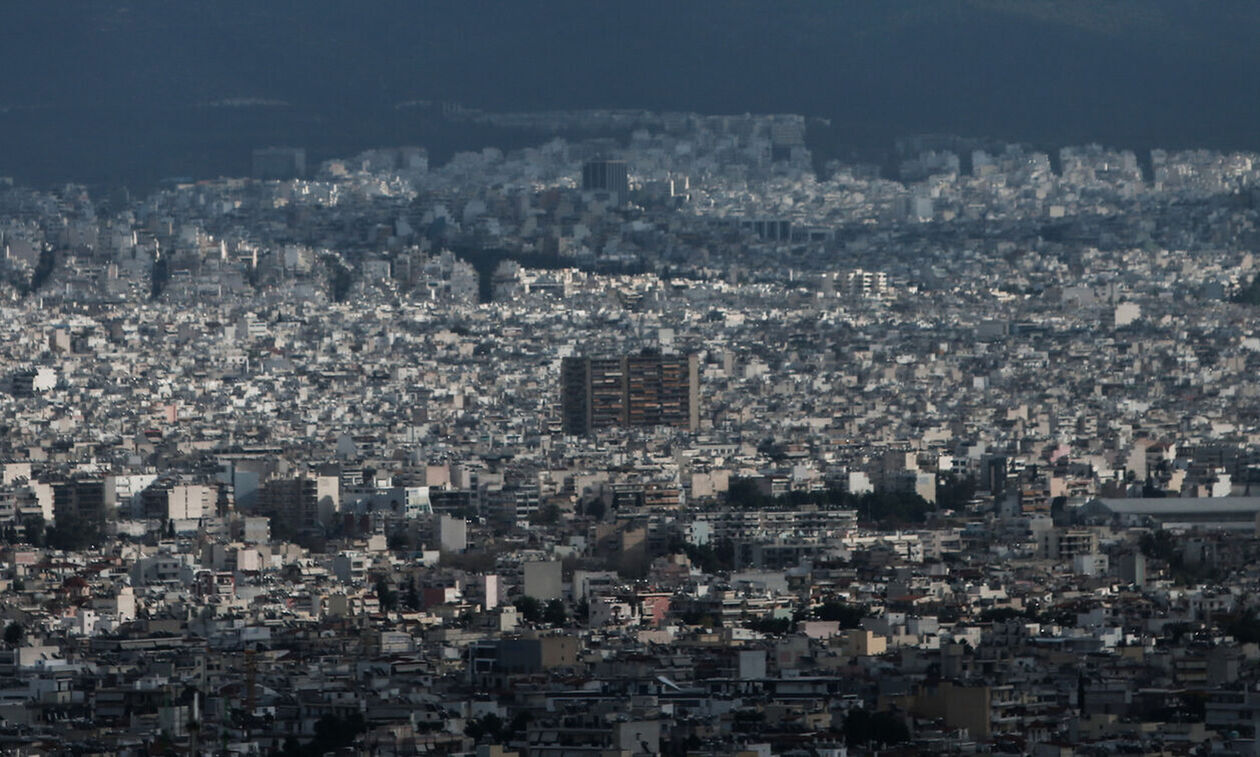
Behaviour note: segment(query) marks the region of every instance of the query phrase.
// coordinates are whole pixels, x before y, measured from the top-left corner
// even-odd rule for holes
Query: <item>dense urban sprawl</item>
[[[379,149],[307,170],[300,148],[258,150],[254,177],[171,184],[150,196],[0,186],[0,617],[0,749],[26,754],[474,754],[491,757],[939,754],[1253,754],[1260,746],[1260,541],[1260,285],[1260,155],[1067,147],[1054,153],[945,136],[902,141],[894,166],[814,161],[800,117],[595,112],[467,115],[493,125],[624,130],[627,139],[555,139],[522,151],[481,150],[432,167],[423,148]]]

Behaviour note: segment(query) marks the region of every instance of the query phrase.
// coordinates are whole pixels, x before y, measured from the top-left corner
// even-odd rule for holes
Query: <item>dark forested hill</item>
[[[1260,147],[1260,47],[1251,39],[1260,28],[1260,3],[1226,0],[640,0],[631,3],[582,0],[57,0],[8,0],[0,11],[0,172],[39,179],[122,176],[151,159],[150,173],[200,173],[242,144],[327,139],[329,148],[399,141],[410,128],[389,114],[396,102],[417,99],[450,100],[485,108],[649,107],[717,112],[790,111],[860,124],[891,135],[927,131],[1049,142],[1101,141],[1129,145]],[[201,118],[186,109],[207,103],[250,98],[274,103]]]

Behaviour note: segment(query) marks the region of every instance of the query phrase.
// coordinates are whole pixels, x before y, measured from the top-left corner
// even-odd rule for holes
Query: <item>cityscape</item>
[[[0,15],[0,533],[0,757],[930,757],[936,755],[1234,757],[1260,756],[1260,102],[1260,4],[1222,0],[636,0],[630,4],[575,0],[194,0],[8,0]]]
[[[146,197],[6,183],[0,194],[2,400],[0,742],[10,754],[475,754],[479,757],[808,756],[895,754],[1255,754],[1260,716],[1260,387],[1259,269],[1260,153],[1074,147],[1049,153],[1024,145],[937,135],[901,140],[892,166],[814,159],[804,117],[603,110],[502,113],[462,110],[467,120],[626,131],[629,139],[553,137],[523,150],[481,149],[431,166],[424,146],[384,148],[309,165],[302,147],[258,148],[251,176],[169,183]]]

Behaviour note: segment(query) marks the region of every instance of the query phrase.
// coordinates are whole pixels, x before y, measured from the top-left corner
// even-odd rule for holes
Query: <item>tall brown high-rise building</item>
[[[646,351],[640,354],[617,357],[575,357],[563,359],[561,369],[561,399],[563,427],[566,433],[577,435],[612,426],[646,427],[663,425],[696,430],[699,424],[698,358],[694,355],[666,356]]]

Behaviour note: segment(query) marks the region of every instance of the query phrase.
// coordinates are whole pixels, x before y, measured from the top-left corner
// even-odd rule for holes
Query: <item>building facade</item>
[[[696,355],[668,356],[645,352],[639,354],[613,358],[595,357],[575,357],[563,359],[561,368],[562,420],[566,434],[583,435],[597,429],[617,426],[630,427],[672,426],[695,431],[699,424],[699,400],[698,359]]]

